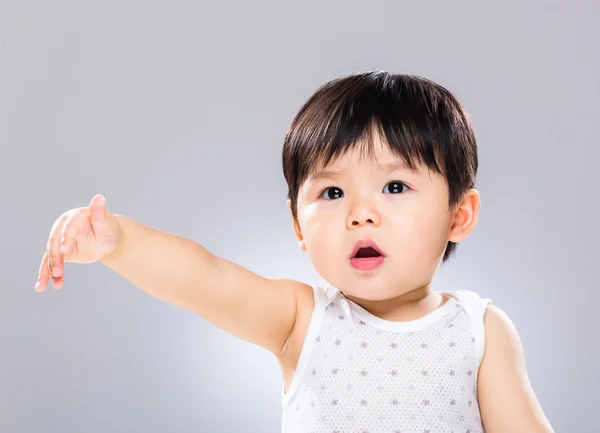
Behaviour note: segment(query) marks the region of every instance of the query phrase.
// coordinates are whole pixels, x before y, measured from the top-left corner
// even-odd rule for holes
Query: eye
[[[321,192],[320,197],[325,199],[328,200],[332,200],[343,197],[343,192],[340,188],[334,187],[330,187],[328,188],[327,188]]]
[[[404,187],[408,190],[408,186],[407,186],[401,182],[397,181],[395,181],[388,183],[384,188],[384,193],[386,189],[389,186],[390,193],[395,194],[401,192],[403,186]]]

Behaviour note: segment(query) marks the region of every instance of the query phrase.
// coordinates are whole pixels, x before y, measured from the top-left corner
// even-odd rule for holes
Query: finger
[[[78,238],[87,234],[82,232],[89,232],[90,227],[88,219],[79,214],[79,218],[73,217],[68,218],[63,225],[60,237],[60,246],[59,251],[63,256],[63,261],[67,261],[74,248],[75,242],[77,242]],[[86,229],[85,225],[89,225]]]
[[[62,275],[64,267],[64,261],[63,256],[60,252],[60,240],[63,226],[67,218],[66,216],[59,219],[55,225],[52,231],[47,245],[47,249],[49,256],[50,261],[51,277],[59,277]]]
[[[53,283],[53,288],[58,289],[62,288],[64,284],[64,273],[59,277],[52,277]]]
[[[63,281],[64,277],[64,272],[62,276],[58,277],[54,277],[52,273],[53,266],[52,265],[52,261],[49,255],[47,260],[48,264],[46,268],[48,269],[48,281],[52,280],[52,284],[53,288],[57,289],[61,287],[62,286],[61,282]]]
[[[36,281],[35,290],[41,292],[45,290],[47,286],[50,277],[49,262],[49,257],[47,251],[43,257],[40,266],[38,276],[38,280]]]
[[[62,287],[64,283],[64,272],[58,277],[57,277],[53,275],[53,269],[57,268],[53,265],[52,260],[50,256],[49,255],[47,260],[48,264],[46,267],[48,274],[48,278],[52,280],[52,284],[53,288],[58,289]],[[62,268],[64,271],[64,259],[63,262]]]

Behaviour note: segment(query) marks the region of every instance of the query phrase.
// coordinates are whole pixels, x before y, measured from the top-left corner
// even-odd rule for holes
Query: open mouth
[[[350,257],[350,264],[355,268],[362,271],[368,271],[373,270],[383,264],[385,255],[379,248],[374,241],[368,239],[366,240],[360,240],[356,243],[353,251]]]
[[[385,255],[375,242],[369,239],[365,239],[357,241],[351,254],[349,259],[360,258],[369,258],[383,256]]]
[[[360,248],[356,253],[353,258],[367,258],[380,257],[382,254],[374,248],[372,247],[367,247],[365,248]]]

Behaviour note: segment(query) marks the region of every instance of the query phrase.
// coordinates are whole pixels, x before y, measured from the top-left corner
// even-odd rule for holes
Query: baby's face
[[[357,152],[350,152],[324,168],[325,172],[318,170],[306,180],[299,191],[297,235],[302,249],[307,252],[317,272],[327,281],[344,292],[348,296],[365,300],[383,300],[393,298],[430,283],[440,263],[449,238],[453,217],[448,208],[448,188],[444,178],[420,166],[417,174],[405,166],[386,168],[382,166],[402,162],[384,144],[376,147],[376,162],[367,157],[361,159]],[[356,243],[363,240],[373,240],[384,257],[352,258]],[[359,256],[373,254],[372,250],[363,250]]]

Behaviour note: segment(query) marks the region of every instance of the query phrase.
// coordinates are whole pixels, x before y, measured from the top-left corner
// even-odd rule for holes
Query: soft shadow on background
[[[233,2],[143,2],[13,1],[0,2],[0,176],[2,232],[0,310],[0,431],[9,433],[126,432],[279,432],[281,377],[276,361],[268,352],[225,334],[195,315],[153,299],[101,265],[66,265],[65,288],[36,294],[33,288],[51,224],[67,209],[87,205],[95,193],[105,194],[109,210],[196,240],[212,251],[266,276],[290,277],[313,283],[321,281],[295,242],[285,202],[286,189],[280,162],[282,140],[293,115],[318,86],[338,76],[373,68],[425,76],[451,89],[471,113],[479,139],[480,167],[477,186],[483,202],[478,226],[434,280],[437,289],[475,289],[509,314],[520,332],[532,382],[546,415],[557,432],[595,432],[599,424],[598,282],[596,275],[600,239],[598,225],[598,119],[600,115],[599,2],[508,1],[504,2]]]

